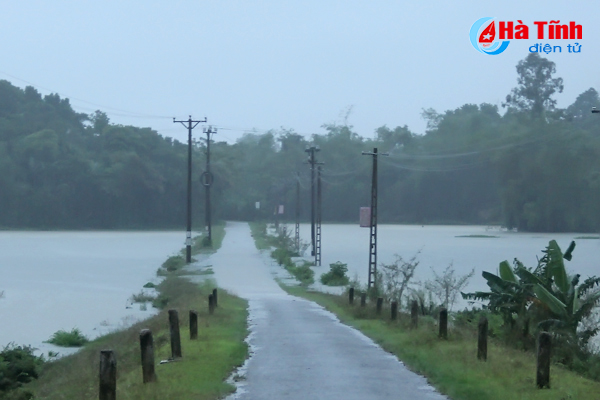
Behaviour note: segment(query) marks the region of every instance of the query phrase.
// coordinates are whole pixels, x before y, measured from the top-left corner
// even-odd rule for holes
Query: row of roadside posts
[[[113,350],[101,350],[100,355],[99,378],[99,400],[116,400],[117,369],[117,363],[116,356]],[[140,342],[142,373],[143,384],[157,381],[157,376],[155,370],[155,363],[153,341],[152,333],[150,329],[142,329],[139,336]],[[171,356],[170,361],[182,358],[182,352],[180,336],[178,310],[172,309],[168,311],[171,352]],[[189,310],[189,323],[190,339],[195,341],[198,337],[198,312],[194,310]],[[217,289],[213,289],[213,293],[208,296],[208,309],[210,315],[214,314],[215,309],[218,303]]]
[[[548,332],[541,332],[538,337],[537,346],[537,362],[536,383],[538,388],[550,388],[550,363],[551,337]],[[487,361],[488,321],[486,317],[482,316],[478,323],[478,332],[477,359],[483,361]],[[446,308],[442,308],[439,313],[439,319],[438,323],[439,331],[439,337],[444,340],[448,340],[448,312]],[[419,308],[418,303],[415,299],[411,304],[411,328],[418,328]],[[391,312],[390,319],[394,321],[398,320],[398,301],[392,301],[390,305]],[[376,302],[376,314],[381,316],[383,305],[383,298],[379,297]],[[360,295],[360,307],[366,307],[367,303],[367,294],[363,291]],[[354,306],[354,300],[355,292],[354,288],[349,288],[349,304]]]

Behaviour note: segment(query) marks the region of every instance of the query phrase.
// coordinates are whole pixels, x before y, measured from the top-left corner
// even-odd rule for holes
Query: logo
[[[501,41],[496,41],[496,36],[495,21],[489,17],[485,17],[476,21],[472,26],[470,30],[470,41],[474,48],[480,52],[491,55],[496,55],[505,51],[511,41],[507,40]]]
[[[506,51],[511,39],[519,40],[530,39],[530,28],[522,20],[512,21],[496,21],[488,16],[476,21],[472,26],[469,34],[470,42],[477,51],[490,55],[496,55]],[[532,30],[536,35],[537,40],[552,40],[552,42],[542,43],[536,43],[529,47],[529,52],[550,53],[562,53],[564,48],[564,53],[581,53],[582,45],[578,42],[564,44],[563,40],[582,40],[582,25],[572,21],[562,23],[559,19],[549,21],[532,21],[535,26]]]

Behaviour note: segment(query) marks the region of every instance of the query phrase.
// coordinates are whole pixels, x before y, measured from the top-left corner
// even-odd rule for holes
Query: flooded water
[[[56,351],[57,347],[42,343],[58,330],[70,330],[75,327],[91,338],[128,325],[153,313],[151,306],[144,312],[138,304],[131,306],[128,301],[132,294],[139,292],[147,281],[157,282],[156,270],[167,257],[183,248],[184,235],[180,232],[0,232],[0,292],[5,292],[0,301],[0,347],[12,342],[34,346],[45,353],[49,350]],[[572,261],[567,263],[568,268],[584,277],[600,274],[596,261],[600,252],[600,240],[576,239],[580,234],[537,234],[508,232],[476,226],[430,226],[380,225],[378,235],[378,263],[391,263],[396,253],[407,259],[421,251],[415,279],[422,281],[432,278],[431,267],[440,273],[452,262],[458,274],[465,274],[475,268],[475,274],[465,291],[487,290],[481,271],[495,272],[500,261],[518,258],[528,266],[535,266],[542,250],[551,239],[556,239],[564,251],[572,239],[578,243]],[[338,261],[347,263],[350,277],[357,276],[363,283],[367,280],[369,230],[353,225],[324,224],[322,230],[322,267],[315,268],[316,279],[329,270],[329,264]],[[310,225],[301,224],[301,236],[304,241],[310,241]],[[498,238],[457,237],[470,235],[489,235]],[[459,300],[455,309],[466,305]]]
[[[573,233],[545,234],[508,232],[495,228],[488,228],[481,226],[446,226],[378,225],[378,263],[392,263],[396,253],[407,260],[420,251],[418,258],[420,262],[415,274],[415,280],[432,279],[431,266],[440,274],[451,262],[458,275],[464,275],[475,269],[475,274],[464,291],[488,290],[487,285],[481,275],[482,270],[496,273],[500,261],[507,260],[511,262],[516,257],[528,267],[536,267],[538,258],[542,256],[541,250],[545,248],[550,240],[555,239],[564,252],[572,239],[576,241],[576,248],[571,262],[565,262],[570,272],[582,274],[582,278],[594,275],[600,275],[600,269],[597,261],[600,254],[600,239],[576,239],[577,237],[594,235]],[[323,224],[322,229],[322,266],[314,269],[316,279],[329,270],[329,264],[338,261],[348,264],[349,276],[357,275],[361,282],[366,283],[368,272],[369,229],[357,225]],[[310,244],[310,224],[301,224],[300,231],[302,240]],[[467,304],[459,300],[456,305],[455,310]],[[459,237],[476,235],[497,236],[493,238],[485,237]],[[310,247],[305,255],[310,256]],[[294,226],[288,225],[293,231]]]
[[[139,304],[130,305],[128,301],[132,294],[139,293],[143,285],[149,281],[157,282],[156,271],[168,256],[177,252],[184,246],[185,236],[183,232],[0,232],[0,292],[5,292],[0,301],[0,320],[2,324],[0,331],[0,347],[12,342],[34,346],[45,354],[48,350],[69,352],[43,342],[58,330],[70,330],[75,327],[91,338],[128,325],[153,313],[153,309],[141,310]]]

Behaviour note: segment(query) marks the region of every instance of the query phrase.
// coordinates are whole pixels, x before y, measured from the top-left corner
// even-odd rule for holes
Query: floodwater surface
[[[144,284],[150,281],[157,282],[156,271],[167,257],[181,249],[185,238],[182,232],[6,232],[0,232],[0,292],[4,292],[0,302],[0,320],[2,324],[0,331],[0,347],[12,342],[21,345],[31,345],[43,352],[60,349],[44,343],[57,330],[70,330],[76,327],[90,338],[127,326],[140,319],[150,316],[154,312],[150,306],[143,312],[138,304],[131,305],[129,299],[132,294],[140,292]],[[61,350],[63,354],[69,351]]]
[[[413,280],[423,281],[434,278],[432,268],[440,275],[451,262],[458,275],[468,274],[472,270],[476,271],[464,291],[488,290],[485,280],[481,276],[481,271],[497,272],[499,263],[506,260],[511,263],[516,257],[528,267],[535,267],[549,241],[555,239],[564,252],[572,240],[576,240],[576,248],[571,262],[565,262],[569,272],[581,274],[582,278],[600,274],[600,269],[597,262],[600,251],[600,239],[576,239],[583,236],[588,237],[597,235],[574,233],[520,233],[482,226],[432,226],[410,225],[378,225],[378,269],[381,263],[388,264],[394,262],[396,253],[407,260],[416,255],[419,263]],[[350,278],[357,276],[362,283],[367,283],[369,251],[369,228],[361,228],[357,225],[322,224],[322,266],[315,268],[315,278],[328,271],[330,264],[339,261],[347,264]],[[310,224],[300,224],[301,240],[310,244]],[[455,309],[466,305],[460,298],[456,304]],[[310,246],[304,255],[310,258]],[[293,231],[294,225],[290,224],[287,228]],[[496,236],[494,237],[475,237],[477,236]]]

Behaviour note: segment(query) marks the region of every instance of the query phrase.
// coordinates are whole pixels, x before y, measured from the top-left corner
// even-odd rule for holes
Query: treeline
[[[264,133],[247,134],[234,144],[219,142],[211,146],[211,168],[214,175],[213,208],[216,218],[246,220],[271,218],[277,203],[285,206],[284,220],[294,220],[297,181],[301,187],[301,215],[305,221],[309,215],[310,174],[305,147],[313,144],[319,146],[318,160],[323,162],[323,220],[331,222],[357,222],[359,207],[369,205],[372,158],[360,154],[375,147],[391,155],[379,158],[379,221],[383,223],[446,223],[501,224],[509,228],[534,231],[598,231],[600,224],[600,115],[591,114],[592,107],[600,107],[600,97],[594,88],[583,92],[569,108],[558,109],[553,96],[563,90],[563,80],[555,77],[555,64],[533,53],[517,64],[517,85],[506,98],[504,113],[492,104],[468,104],[441,114],[431,109],[422,112],[427,122],[426,135],[416,135],[406,127],[379,127],[373,140],[361,136],[346,124],[324,125],[325,133],[306,138],[290,130],[275,130]],[[161,136],[152,130],[112,124],[104,113],[78,114],[71,109],[68,100],[52,95],[43,97],[31,86],[22,90],[5,81],[0,82],[0,226],[11,227],[120,228],[181,227],[185,226],[186,144]],[[193,190],[195,226],[202,225],[204,192],[199,180],[204,166],[204,143],[195,142]]]

